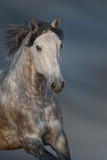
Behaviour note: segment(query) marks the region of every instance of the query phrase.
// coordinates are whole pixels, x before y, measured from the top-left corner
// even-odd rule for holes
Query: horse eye
[[[42,50],[40,46],[38,45],[37,44],[36,48],[39,52],[40,51]]]

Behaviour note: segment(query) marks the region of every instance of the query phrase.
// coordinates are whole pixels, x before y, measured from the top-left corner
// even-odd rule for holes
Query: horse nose
[[[52,82],[50,86],[52,92],[56,94],[60,93],[62,90],[63,88],[64,90],[65,85],[65,81],[63,80],[58,81],[60,82],[54,81]]]

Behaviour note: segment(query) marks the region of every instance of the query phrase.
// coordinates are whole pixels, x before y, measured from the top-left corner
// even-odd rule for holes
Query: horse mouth
[[[56,95],[57,94],[61,94],[62,93],[62,89],[58,89],[54,91],[50,90],[52,94]]]

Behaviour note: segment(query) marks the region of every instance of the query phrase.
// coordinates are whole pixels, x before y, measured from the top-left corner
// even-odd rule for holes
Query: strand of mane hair
[[[17,52],[21,45],[24,38],[25,38],[29,31],[29,29],[27,25],[26,26],[22,26],[17,24],[13,25],[9,25],[7,28],[6,33],[7,35],[5,41],[5,45],[8,51],[7,62],[7,63],[9,62],[10,64],[10,62],[13,58],[16,52]]]

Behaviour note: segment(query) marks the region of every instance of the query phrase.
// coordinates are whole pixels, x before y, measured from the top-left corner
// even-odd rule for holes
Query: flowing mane
[[[7,62],[7,64],[10,64],[16,52],[17,52],[21,45],[23,41],[23,40],[27,35],[30,31],[30,29],[28,23],[24,24],[26,25],[17,25],[19,24],[10,25],[8,26],[6,31],[7,37],[6,35],[5,45],[8,51]],[[57,34],[58,37],[62,40],[64,36],[63,33],[64,32],[60,29],[53,28],[50,23],[42,22],[38,21],[38,31],[37,29],[36,33],[32,33],[26,46],[29,47],[31,47],[33,44],[36,38],[38,37],[45,32],[49,30],[50,30]]]
[[[26,25],[27,26],[23,26],[16,24],[12,25],[9,25],[6,31],[7,37],[6,35],[5,45],[8,51],[7,62],[8,64],[11,60],[12,61],[13,58],[15,54],[18,50],[21,45],[23,40],[29,32],[28,26]]]

